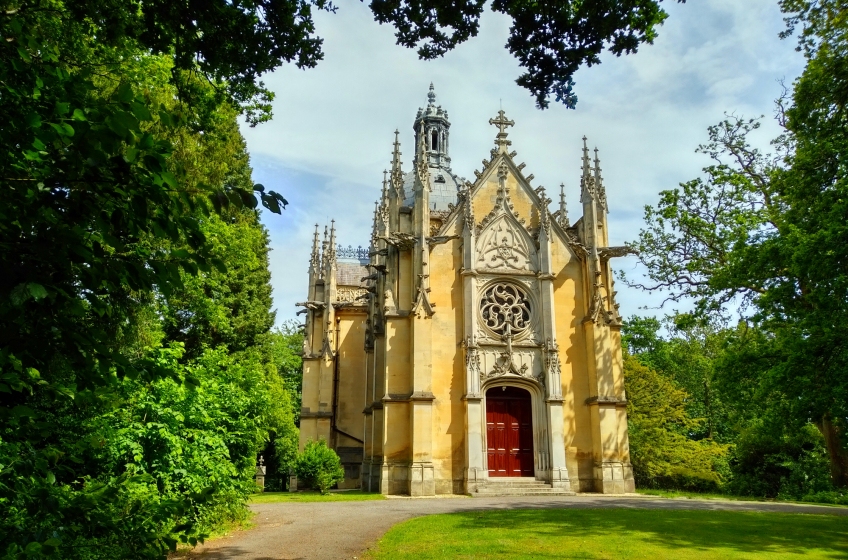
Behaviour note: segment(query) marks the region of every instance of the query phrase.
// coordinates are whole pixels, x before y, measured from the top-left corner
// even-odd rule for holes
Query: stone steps
[[[479,485],[474,495],[490,497],[493,496],[557,496],[574,495],[574,492],[566,491],[559,488],[552,488],[550,484],[530,478],[505,478],[503,479],[490,479],[486,483]]]

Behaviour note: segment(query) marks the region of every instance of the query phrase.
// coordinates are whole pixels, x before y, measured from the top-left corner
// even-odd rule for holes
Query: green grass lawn
[[[373,559],[554,559],[570,558],[593,559],[735,559],[848,558],[848,517],[821,515],[714,511],[680,511],[632,509],[536,509],[458,513],[427,516],[406,521],[392,528],[366,557]]]
[[[668,498],[708,499],[730,500],[737,501],[783,502],[788,503],[813,504],[824,505],[834,507],[848,507],[848,506],[823,502],[805,502],[794,500],[782,500],[762,498],[747,496],[738,496],[725,494],[692,492],[673,490],[637,489],[636,492],[640,494]]]
[[[367,493],[356,490],[333,492],[326,495],[322,495],[316,491],[288,492],[266,492],[252,495],[250,499],[250,503],[302,502],[347,501],[380,500],[385,499],[384,495],[377,493]]]

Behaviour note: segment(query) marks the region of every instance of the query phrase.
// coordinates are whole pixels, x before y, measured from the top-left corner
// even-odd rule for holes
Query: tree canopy
[[[709,130],[710,142],[699,149],[714,159],[703,177],[681,184],[680,188],[662,192],[657,207],[646,207],[646,225],[636,243],[647,271],[648,282],[634,284],[647,290],[663,290],[671,301],[693,300],[700,315],[739,313],[765,333],[751,349],[759,352],[757,372],[743,366],[735,373],[753,388],[752,398],[778,406],[799,428],[811,420],[822,431],[830,458],[833,483],[840,487],[848,486],[848,347],[842,334],[848,325],[848,228],[844,160],[848,152],[845,105],[848,94],[848,22],[839,2],[781,2],[791,26],[801,25],[800,44],[809,62],[789,93],[778,101],[777,119],[784,132],[772,142],[774,153],[767,154],[751,146],[750,134],[758,128],[759,120],[732,116]]]

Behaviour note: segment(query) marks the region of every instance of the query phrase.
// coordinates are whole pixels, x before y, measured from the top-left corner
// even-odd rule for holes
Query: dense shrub
[[[799,428],[788,427],[778,419],[770,420],[756,419],[740,433],[731,456],[730,465],[732,476],[726,487],[727,492],[739,495],[787,499],[797,499],[832,490],[828,460],[821,433],[810,423]]]
[[[339,457],[334,450],[330,449],[324,440],[308,441],[303,451],[299,454],[295,463],[295,472],[299,481],[303,481],[307,487],[318,490],[324,495],[334,485],[344,479],[344,471]]]
[[[721,487],[727,471],[726,462],[728,447],[709,439],[689,439],[688,434],[699,430],[699,420],[690,418],[685,409],[687,393],[655,370],[644,365],[635,357],[625,354],[624,365],[631,459],[637,486],[641,487],[701,491],[716,491]]]

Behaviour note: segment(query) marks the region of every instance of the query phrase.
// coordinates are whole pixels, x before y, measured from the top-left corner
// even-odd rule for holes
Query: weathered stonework
[[[607,202],[597,154],[591,163],[584,142],[581,190],[582,217],[571,225],[562,188],[557,212],[551,214],[544,187],[533,188],[511,149],[506,129],[514,124],[501,112],[489,122],[498,128],[495,144],[473,183],[454,175],[448,154],[450,122],[430,89],[428,106],[420,110],[414,122],[416,148],[412,169],[404,173],[396,131],[392,161],[374,211],[370,247],[336,247],[335,227],[326,228],[322,244],[316,227],[309,267],[309,293],[301,305],[306,316],[301,443],[323,437],[342,455],[347,477],[341,486],[388,494],[428,495],[472,492],[487,485],[500,471],[494,470],[493,425],[488,413],[502,389],[526,395],[527,439],[514,452],[532,453],[532,475],[559,491],[621,493],[635,490],[629,454],[618,315],[610,259],[628,253],[628,248],[608,246]]]

